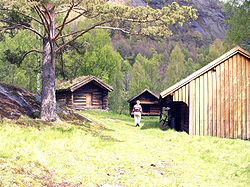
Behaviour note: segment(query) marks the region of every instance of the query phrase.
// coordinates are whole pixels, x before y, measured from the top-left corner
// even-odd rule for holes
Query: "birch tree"
[[[55,85],[55,57],[64,47],[90,31],[94,29],[110,29],[120,31],[127,34],[151,36],[158,36],[165,37],[172,34],[170,25],[178,24],[181,25],[185,22],[197,18],[196,14],[196,10],[191,7],[185,6],[181,7],[175,2],[161,9],[153,9],[149,7],[138,7],[134,8],[123,4],[116,4],[108,0],[21,0],[0,0],[0,31],[5,32],[9,31],[16,32],[22,29],[26,29],[38,35],[43,41],[43,50],[36,49],[26,52],[23,56],[22,61],[28,54],[34,53],[42,53],[42,75],[41,108],[40,119],[48,121],[54,121],[57,119],[56,110]],[[87,25],[83,28],[69,32],[64,28],[68,25],[83,19],[88,20],[92,20],[92,25]],[[43,35],[38,31],[39,27],[43,30]],[[61,19],[61,23],[56,21]]]

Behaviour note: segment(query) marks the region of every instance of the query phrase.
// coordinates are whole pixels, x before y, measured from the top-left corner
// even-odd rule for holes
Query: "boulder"
[[[12,85],[4,83],[0,83],[0,114],[1,118],[17,119],[22,115],[24,115],[33,118],[38,117],[40,110],[40,102],[36,99],[40,96],[36,96],[30,92],[26,89],[15,85]]]

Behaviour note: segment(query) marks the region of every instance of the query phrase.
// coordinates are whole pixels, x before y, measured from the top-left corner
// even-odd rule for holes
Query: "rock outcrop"
[[[21,115],[24,115],[33,118],[38,117],[40,110],[40,106],[39,97],[30,93],[29,91],[24,88],[18,86],[6,84],[4,83],[0,83],[0,118],[18,119]]]
[[[196,9],[197,9],[198,13],[198,19],[194,21],[190,24],[188,24],[188,29],[192,30],[193,31],[197,31],[201,33],[203,39],[209,41],[213,40],[217,38],[223,39],[225,36],[226,27],[225,24],[226,17],[224,11],[223,13],[222,8],[218,1],[214,0],[193,0],[189,1],[183,0],[179,0],[177,1],[182,7],[183,5],[187,6],[191,6]],[[154,8],[160,8],[164,6],[164,2],[161,0],[153,0],[149,2],[149,5]],[[172,1],[166,1],[169,3]]]
[[[40,108],[41,98],[38,94],[33,94],[26,89],[15,85],[12,85],[4,83],[0,83],[0,118],[16,119],[20,118],[21,114],[23,116],[27,116],[31,118],[38,118],[40,113]],[[84,116],[75,112],[75,111],[68,108],[64,106],[60,106],[58,103],[56,106],[56,111],[59,118],[63,121],[71,121],[78,120],[88,122],[92,122],[91,120]]]

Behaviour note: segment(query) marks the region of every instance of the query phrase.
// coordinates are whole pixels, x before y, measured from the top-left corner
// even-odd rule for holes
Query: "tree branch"
[[[41,11],[39,7],[37,6],[34,7],[37,13],[42,21],[42,25],[43,25],[45,29],[45,33],[46,31],[49,35],[49,28],[46,26],[49,26],[47,21],[46,20],[46,19],[42,12],[39,11]]]
[[[85,14],[87,11],[86,11],[82,13],[79,13],[79,15],[73,18],[64,24],[65,25],[66,25],[76,20]],[[56,29],[58,29],[62,27],[63,27],[63,23],[62,25],[56,27]]]
[[[30,23],[29,25],[30,27],[27,26],[22,23],[16,23],[4,20],[0,20],[2,22],[4,22],[8,24],[13,25],[13,27],[7,27],[9,26],[3,27],[2,28],[10,29],[14,29],[19,27],[23,27],[21,28],[29,30],[35,33],[40,37],[43,38],[43,37]]]
[[[40,53],[42,54],[43,52],[39,50],[34,49],[30,51],[25,53],[21,60],[20,59],[19,66],[25,58],[25,57],[31,53],[35,52]]]
[[[122,20],[130,22],[139,23],[149,23],[154,22],[160,20],[160,17],[157,18],[149,20],[147,19],[143,20],[139,20],[128,18],[119,18]]]
[[[113,21],[106,21],[96,24],[95,25],[84,30],[80,30],[83,31],[78,35],[73,38],[62,45],[58,48],[57,48],[55,52],[57,53],[60,49],[64,47],[75,40],[80,37],[84,34],[91,30],[95,29],[97,26],[100,26],[104,24],[112,22]],[[73,35],[73,33],[69,34],[72,35]],[[79,32],[81,31],[76,31]],[[64,37],[59,37],[62,38]]]
[[[68,11],[68,9],[64,10],[63,10],[56,12],[55,13],[55,14],[59,14],[64,13]]]
[[[43,22],[43,23],[45,30],[47,33],[48,38],[51,49],[51,62],[52,64],[53,54],[53,48],[52,39],[50,33],[50,26],[45,16],[41,10],[38,6],[35,6],[35,9]],[[49,16],[51,20],[52,21],[51,17],[50,16],[49,14]],[[47,12],[48,14],[50,13],[48,12]]]
[[[62,24],[58,33],[53,39],[56,40],[56,39],[60,34],[61,36],[61,33],[64,28],[66,24],[67,19],[70,13],[74,6],[74,2],[71,7],[69,9],[63,21],[63,24]]]
[[[24,16],[30,18],[40,24],[42,24],[42,22],[41,22],[37,19],[35,17],[31,16],[19,11],[15,10],[14,9],[15,12]],[[11,11],[11,10],[4,8],[0,8],[0,10]]]
[[[124,33],[129,34],[133,34],[131,32],[121,28],[117,27],[103,26],[98,26],[95,28],[105,29],[114,30],[118,30],[123,32]],[[139,34],[134,34],[137,35]]]
[[[46,12],[48,16],[50,23],[47,22],[47,23],[50,28],[52,21],[52,19],[50,15],[49,11],[46,6],[42,3],[42,5]],[[46,17],[45,20],[47,21]],[[39,7],[38,6],[38,8],[39,8]],[[41,11],[41,10],[40,9],[40,11]],[[45,15],[44,14],[44,16],[45,16]]]

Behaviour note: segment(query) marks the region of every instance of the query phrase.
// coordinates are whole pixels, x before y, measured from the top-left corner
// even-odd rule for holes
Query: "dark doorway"
[[[188,133],[189,133],[189,110],[187,104],[183,102],[172,102],[169,107],[171,108],[168,111],[168,124],[171,128],[176,130],[177,131],[184,131]]]

